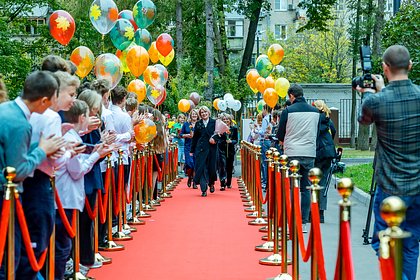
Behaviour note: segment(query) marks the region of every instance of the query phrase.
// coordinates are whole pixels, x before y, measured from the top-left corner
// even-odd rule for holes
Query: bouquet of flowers
[[[222,134],[226,132],[228,132],[230,131],[229,126],[222,121],[223,120],[217,119],[215,125],[215,129],[214,133],[217,134],[221,135]]]

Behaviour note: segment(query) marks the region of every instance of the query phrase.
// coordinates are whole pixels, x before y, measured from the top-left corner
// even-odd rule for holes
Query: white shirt
[[[30,122],[32,129],[31,144],[39,142],[41,137],[47,137],[51,135],[62,136],[61,125],[61,119],[58,113],[48,108],[43,114],[35,113],[31,114]],[[70,152],[67,151],[63,156],[56,160],[52,160],[47,158],[36,168],[39,170],[50,176],[54,175],[54,170],[65,164],[69,160],[71,156]]]
[[[101,119],[104,124],[106,132],[107,131],[113,131],[115,132],[114,122],[113,118],[113,114],[111,110],[107,109],[103,104],[102,106]],[[104,160],[100,162],[100,164],[101,172],[105,172],[107,168],[107,165],[106,160]],[[113,167],[116,160],[116,159],[113,153],[111,156],[111,164]]]
[[[205,120],[203,120],[204,125],[206,128],[209,121],[209,119]]]
[[[128,165],[129,149],[129,145],[131,141],[131,137],[133,129],[132,124],[131,118],[128,113],[123,111],[120,107],[115,105],[110,105],[110,109],[113,115],[114,125],[115,130],[117,135],[116,143],[121,145],[121,148],[123,152],[122,156],[124,165]],[[113,154],[118,160],[118,151],[114,151]]]
[[[22,98],[20,96],[15,99],[15,101],[16,103],[23,112],[27,120],[29,121],[31,116],[31,113],[29,109],[25,103],[24,103]]]
[[[95,163],[100,158],[99,153],[95,152],[90,155],[86,154],[79,154],[70,159],[66,164],[59,168],[56,172],[56,187],[64,209],[76,209],[83,212],[85,201],[84,179],[84,175],[90,171]],[[81,142],[81,138],[75,130],[71,128],[63,137],[68,141],[74,141]]]

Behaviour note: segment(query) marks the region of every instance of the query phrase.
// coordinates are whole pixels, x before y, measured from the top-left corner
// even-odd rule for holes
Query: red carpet
[[[90,271],[89,276],[100,280],[107,279],[192,279],[199,280],[210,279],[214,280],[225,279],[264,279],[278,275],[281,267],[265,266],[258,264],[259,259],[266,257],[272,253],[254,251],[254,247],[263,243],[258,226],[249,226],[239,193],[235,178],[233,188],[223,192],[219,191],[219,186],[216,186],[216,192],[205,197],[201,197],[201,191],[187,188],[185,178],[177,187],[173,193],[173,198],[166,199],[146,221],[146,225],[138,226],[138,232],[133,234],[134,240],[122,243],[127,246],[124,251],[116,252],[103,252],[105,256],[112,257],[114,263]]]

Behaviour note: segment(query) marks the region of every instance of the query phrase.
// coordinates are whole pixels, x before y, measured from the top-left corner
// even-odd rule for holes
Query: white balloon
[[[235,99],[234,98],[232,94],[228,93],[225,94],[223,99],[226,101],[230,101]]]
[[[234,100],[225,100],[226,104],[227,102],[227,107],[233,109],[233,107],[235,103],[236,100],[232,99]]]
[[[235,112],[239,111],[241,109],[241,105],[242,105],[240,101],[239,100],[235,100],[234,102],[234,106],[232,108]]]
[[[220,111],[225,111],[227,109],[227,105],[226,101],[222,100],[219,100],[217,105]]]

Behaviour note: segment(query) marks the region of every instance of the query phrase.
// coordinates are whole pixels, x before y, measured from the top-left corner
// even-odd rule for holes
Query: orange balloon
[[[268,88],[264,91],[263,98],[265,102],[269,107],[274,108],[278,101],[279,97],[275,89],[271,88]]]
[[[267,55],[273,65],[276,65],[280,63],[283,59],[284,55],[284,51],[283,47],[279,44],[272,44],[269,48],[267,52]]]
[[[138,124],[134,126],[134,133],[136,141],[139,144],[144,144],[150,142],[156,135],[156,126],[154,122],[152,120],[148,119],[142,119]]]
[[[271,75],[269,76],[265,79],[266,88],[274,88],[275,86],[275,82],[272,76]]]
[[[265,93],[264,92],[266,88],[266,79],[262,77],[259,77],[256,82],[256,86],[257,90],[261,93]]]
[[[257,80],[260,76],[257,70],[255,69],[250,69],[246,75],[246,78],[247,82],[251,89],[256,89],[256,82]]]
[[[139,46],[134,46],[129,50],[127,54],[126,61],[127,65],[131,72],[135,77],[140,77],[147,67],[149,63],[149,55],[147,51],[143,47]]]
[[[140,103],[145,99],[146,95],[146,86],[143,81],[139,80],[140,79],[136,79],[132,81],[128,84],[127,90],[130,92],[136,93],[138,102]]]
[[[190,107],[191,106],[189,101],[185,99],[181,99],[178,104],[178,108],[181,112],[185,113],[189,111]]]
[[[159,53],[156,47],[156,43],[154,40],[151,45],[148,51],[150,59],[153,63],[157,63],[159,60]]]
[[[219,111],[220,109],[218,107],[218,103],[220,99],[218,98],[216,98],[213,102],[213,107],[217,110]]]

